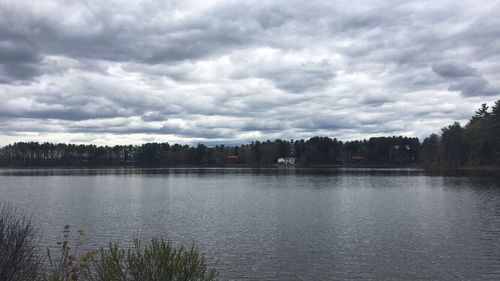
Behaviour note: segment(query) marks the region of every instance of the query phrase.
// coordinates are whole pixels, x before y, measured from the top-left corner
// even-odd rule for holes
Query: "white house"
[[[280,164],[291,165],[295,165],[296,159],[293,157],[288,157],[284,158],[278,158],[277,163]]]

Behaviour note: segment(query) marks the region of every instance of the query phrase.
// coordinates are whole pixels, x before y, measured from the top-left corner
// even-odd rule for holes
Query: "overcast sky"
[[[489,0],[431,1],[311,1],[185,1],[90,1],[0,0],[0,144],[29,140],[105,144],[120,144],[162,141],[187,143],[226,144],[244,143],[250,140],[305,138],[316,135],[335,137],[346,140],[385,135],[425,136],[456,120],[464,123],[483,102],[490,103],[500,98],[500,1]]]

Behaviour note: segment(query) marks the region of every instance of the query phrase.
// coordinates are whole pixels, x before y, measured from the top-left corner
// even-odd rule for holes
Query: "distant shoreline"
[[[277,164],[265,165],[183,165],[165,166],[145,165],[122,165],[76,166],[67,165],[63,166],[0,166],[0,169],[24,169],[28,170],[45,169],[71,169],[94,170],[117,169],[197,169],[237,169],[239,168],[246,169],[328,169],[356,168],[363,169],[378,169],[391,168],[416,169],[432,173],[465,173],[469,172],[474,173],[492,173],[499,172],[500,176],[500,166],[462,166],[458,167],[448,166],[428,166],[416,165],[394,164],[363,164],[357,163],[359,164],[327,164],[321,165],[317,164],[305,165],[298,164],[294,165],[279,165]]]
[[[499,171],[500,173],[500,166],[461,166],[455,167],[437,166],[431,167],[433,166],[429,167],[422,167],[424,170],[429,171]]]
[[[272,164],[268,165],[183,165],[165,166],[157,165],[159,166],[151,165],[114,165],[84,166],[74,165],[52,166],[0,166],[1,169],[110,169],[114,168],[119,169],[129,168],[134,169],[157,169],[180,168],[278,168],[300,168],[298,169],[307,168],[419,168],[423,169],[423,166],[414,165],[392,164],[348,164],[344,165],[340,164],[328,164],[320,165],[316,164],[310,165],[285,165]]]

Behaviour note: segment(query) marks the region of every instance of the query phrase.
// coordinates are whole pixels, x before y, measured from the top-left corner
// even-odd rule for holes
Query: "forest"
[[[500,166],[500,100],[497,100],[491,108],[486,104],[482,104],[465,126],[463,126],[457,122],[442,129],[440,135],[434,134],[424,139],[421,145],[420,161],[423,166],[456,166],[460,167],[469,166]]]
[[[500,166],[500,99],[491,108],[483,103],[464,127],[457,122],[442,129],[440,134],[432,134],[421,142],[418,138],[401,136],[381,137],[373,137],[368,139],[343,142],[335,138],[318,136],[305,140],[284,140],[280,139],[254,142],[237,146],[229,146],[219,145],[212,147],[201,144],[194,146],[164,143],[147,143],[140,145],[97,146],[93,145],[55,143],[20,142],[0,147],[0,166],[8,167],[78,166],[82,167],[101,166],[143,166],[160,167],[183,166],[235,166],[239,165],[256,166],[274,165],[278,158],[295,157],[298,165],[411,165],[456,167],[469,166]]]

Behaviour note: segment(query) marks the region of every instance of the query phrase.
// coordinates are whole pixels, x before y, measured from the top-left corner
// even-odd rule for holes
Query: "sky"
[[[464,124],[481,104],[500,100],[500,1],[490,0],[391,1],[387,0],[347,1],[283,1],[146,1],[0,0],[0,145],[21,141],[91,143],[100,145],[133,144],[148,142],[175,142],[189,144],[240,144],[254,140],[307,138],[317,135],[349,140],[381,136],[402,135],[423,138],[456,120]]]

